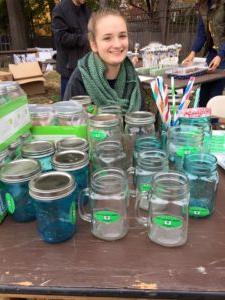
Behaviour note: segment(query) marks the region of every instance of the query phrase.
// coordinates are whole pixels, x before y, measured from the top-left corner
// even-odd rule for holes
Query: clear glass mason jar
[[[146,192],[152,191],[152,183],[154,175],[158,173],[163,171],[165,172],[169,170],[168,156],[164,151],[160,150],[150,150],[148,151],[143,151],[139,153],[137,160],[137,165],[135,171],[134,179],[134,184],[136,187],[136,196],[140,202],[139,206],[141,209],[148,210],[149,206],[149,202]]]
[[[65,172],[51,171],[53,172],[46,172],[31,180],[29,184],[29,193],[33,200],[35,206],[38,232],[43,240],[49,243],[60,243],[72,237],[76,230],[76,207],[74,199],[74,192],[76,189],[76,184],[73,176]]]
[[[54,125],[54,114],[53,109],[51,105],[28,105],[31,118],[31,122],[33,126],[39,126]]]
[[[5,86],[7,93],[7,95],[8,99],[13,100],[15,100],[22,96],[25,96],[26,95],[22,88],[20,86],[17,82],[9,81],[7,82],[5,82]]]
[[[21,153],[23,158],[32,158],[38,160],[41,166],[43,172],[44,171],[48,171],[52,170],[52,166],[51,159],[55,151],[55,148],[53,143],[49,141],[44,141],[38,140],[40,141],[34,141],[28,142],[23,144],[21,148]]]
[[[203,153],[198,154],[191,154],[186,156],[184,162],[184,170],[189,180],[190,186],[190,195],[189,212],[189,216],[196,218],[202,218],[210,216],[213,212],[215,207],[215,202],[219,178],[217,170],[217,160],[214,155]]]
[[[202,117],[190,118],[180,117],[179,120],[179,124],[188,125],[192,125],[200,127],[203,129],[204,137],[203,146],[204,152],[210,152],[210,144],[212,133],[211,121],[211,117],[207,116],[209,117]]]
[[[91,98],[87,95],[76,95],[78,96],[74,96],[68,101],[70,101],[81,104],[83,108],[83,111],[87,113],[88,114],[92,114],[94,112],[95,108],[95,107],[92,103],[92,102]]]
[[[86,124],[86,118],[87,118],[84,114],[82,105],[80,103],[76,103],[71,101],[59,101],[61,102],[54,103],[53,106],[54,113],[55,117],[55,121],[57,125],[64,126],[73,126],[77,125]]]
[[[67,150],[62,152],[54,153],[56,154],[52,157],[52,161],[53,169],[54,169],[58,171],[62,171],[67,172],[73,175],[77,184],[77,187],[75,195],[75,201],[77,204],[78,200],[78,196],[81,190],[82,190],[88,187],[89,177],[89,161],[87,153],[76,150]]]
[[[123,238],[127,234],[129,225],[128,224],[128,218],[127,205],[129,197],[128,184],[127,178],[125,173],[122,169],[112,168],[106,168],[92,173],[91,179],[90,188],[86,189],[80,194],[80,198],[78,203],[79,213],[82,219],[91,223],[91,228],[92,234],[98,238],[111,241]],[[83,197],[89,197],[89,212],[85,212]]]
[[[92,166],[94,171],[109,167],[121,168],[125,171],[126,171],[128,167],[126,154],[123,149],[123,147],[121,143],[117,141],[103,141],[96,145],[96,150],[93,154],[92,161]]]
[[[109,140],[112,141],[117,141],[121,142],[122,140],[122,135],[119,118],[116,115],[112,114],[98,114],[100,115],[95,115],[89,118],[88,123],[88,134],[89,146],[91,150],[91,156],[94,151],[95,151],[96,147],[97,144],[103,141]]]
[[[10,162],[6,164],[1,168],[0,175],[1,180],[4,185],[4,199],[9,212],[14,220],[20,222],[24,222],[34,220],[36,215],[35,210],[32,199],[29,195],[28,188],[28,183],[31,179],[40,174],[41,170],[40,164],[36,161],[31,159],[21,159]]]
[[[182,171],[183,169],[183,165],[184,159],[187,154],[191,154],[203,152],[203,139],[204,137],[203,130],[201,127],[186,125],[180,125],[173,127],[169,128],[168,132],[168,136],[167,151],[169,155],[169,159],[171,163],[171,167],[177,170]]]
[[[113,114],[117,115],[120,121],[121,129],[123,132],[123,121],[122,110],[121,106],[117,105],[106,105],[104,106],[99,106],[97,109],[97,114]]]
[[[137,136],[144,136],[155,135],[155,128],[154,124],[155,120],[155,116],[151,112],[143,111],[137,111],[135,112],[127,113],[125,116],[125,133]]]
[[[157,174],[153,177],[152,188],[151,192],[149,194],[149,210],[147,218],[140,215],[139,204],[136,205],[136,214],[138,222],[148,227],[148,235],[151,241],[152,241],[163,246],[171,247],[183,245],[187,241],[188,227],[188,207],[190,194],[189,189],[188,179],[185,174],[176,172],[168,171],[170,172],[162,172]]]
[[[86,139],[77,137],[70,137],[57,141],[56,145],[57,151],[58,151],[75,150],[83,151],[88,153],[88,151],[89,147],[88,142]]]

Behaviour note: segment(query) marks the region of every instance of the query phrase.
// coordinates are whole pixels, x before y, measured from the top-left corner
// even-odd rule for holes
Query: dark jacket
[[[203,46],[205,47],[205,54],[213,49],[221,58],[225,58],[225,0],[209,0],[199,4],[199,21],[196,38],[192,47],[192,50],[196,52],[200,51]]]
[[[86,54],[89,50],[89,44],[87,36],[87,26],[90,15],[90,11],[85,4],[80,6],[76,6],[71,0],[64,0],[53,8],[52,21],[52,28],[54,36],[55,44],[57,52],[56,63],[56,68],[59,73],[64,77],[69,77],[75,68],[78,60]]]

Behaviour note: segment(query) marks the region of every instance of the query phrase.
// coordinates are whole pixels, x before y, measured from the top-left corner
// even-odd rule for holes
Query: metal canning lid
[[[73,176],[68,173],[64,172],[56,171],[52,171],[50,172],[42,173],[37,177],[33,179],[29,182],[29,190],[30,196],[37,200],[50,201],[59,199],[65,197],[69,195],[75,190],[76,186],[75,180],[74,180]]]
[[[9,154],[10,153],[8,149],[6,149],[1,151],[0,152],[0,162],[4,160]]]
[[[99,115],[95,115],[89,118],[89,125],[95,127],[105,127],[118,126],[120,123],[120,121],[117,115],[113,114],[97,114]]]
[[[79,102],[79,103],[83,105],[92,103],[92,101],[90,97],[86,95],[80,95],[76,96],[73,96],[70,100]]]
[[[41,171],[41,167],[38,161],[31,159],[20,159],[8,163],[4,165],[1,169],[0,174],[1,181],[5,182],[6,183],[13,183],[24,182],[28,181],[36,175],[40,173]]]
[[[65,151],[59,152],[54,155],[52,159],[52,162],[54,169],[64,171],[71,171],[80,169],[88,165],[89,161],[87,153],[76,150],[69,150]]]
[[[86,139],[74,137],[70,137],[61,140],[56,143],[56,149],[57,147],[58,151],[71,150],[78,150],[87,152],[89,147],[88,145],[88,141]]]
[[[28,142],[23,144],[21,150],[22,156],[25,157],[34,158],[38,158],[50,155],[54,153],[55,151],[54,145],[52,142],[48,141],[31,141],[33,142]]]
[[[138,111],[134,112],[128,113],[125,115],[125,121],[127,124],[134,125],[144,125],[153,124],[155,121],[155,115],[153,113],[145,111]]]

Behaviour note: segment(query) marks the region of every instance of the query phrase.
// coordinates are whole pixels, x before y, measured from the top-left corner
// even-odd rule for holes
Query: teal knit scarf
[[[96,53],[90,52],[81,59],[78,63],[78,67],[80,71],[86,91],[91,98],[94,103],[98,106],[113,105],[120,105],[123,113],[141,110],[140,109],[141,105],[141,94],[139,82],[138,77],[132,64],[127,57],[121,65],[119,73],[115,83],[115,88],[111,88],[105,76],[106,67],[102,61]]]

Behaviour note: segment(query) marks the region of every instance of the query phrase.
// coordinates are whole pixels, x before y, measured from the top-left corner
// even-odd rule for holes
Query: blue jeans
[[[69,80],[69,77],[65,77],[61,76],[61,101],[63,101],[63,99],[66,88],[67,85]]]
[[[220,79],[212,82],[209,82],[201,84],[200,98],[199,105],[201,107],[205,107],[208,101],[213,97],[218,96],[223,94],[223,91],[225,87],[225,77],[224,79]],[[208,66],[211,61],[217,54],[215,50],[211,50],[208,54],[206,59]],[[225,69],[225,59],[223,59],[220,64],[219,68],[217,69]]]

